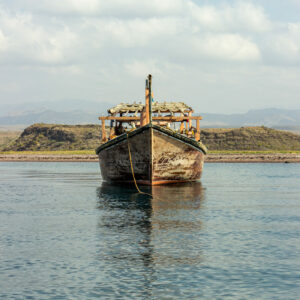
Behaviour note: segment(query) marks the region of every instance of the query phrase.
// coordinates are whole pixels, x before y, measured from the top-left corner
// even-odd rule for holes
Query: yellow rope
[[[141,191],[138,186],[135,178],[133,167],[131,153],[129,142],[128,133],[126,133],[128,146],[128,150],[130,162],[132,174],[134,180],[135,186],[137,190],[140,194],[144,194],[148,195],[152,197],[152,195]]]

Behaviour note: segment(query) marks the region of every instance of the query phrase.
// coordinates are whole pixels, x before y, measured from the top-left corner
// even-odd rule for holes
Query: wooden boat
[[[102,122],[102,144],[95,150],[99,158],[101,173],[104,180],[115,182],[133,182],[135,179],[138,184],[155,185],[182,182],[196,181],[200,179],[203,167],[204,157],[206,153],[206,148],[200,141],[200,116],[192,116],[193,111],[192,108],[181,102],[161,103],[153,101],[151,89],[152,78],[150,74],[146,80],[145,101],[145,105],[141,104],[126,104],[122,103],[108,110],[109,116],[99,118]],[[107,132],[106,121],[110,122],[109,138]],[[196,127],[192,126],[193,121],[196,122]]]

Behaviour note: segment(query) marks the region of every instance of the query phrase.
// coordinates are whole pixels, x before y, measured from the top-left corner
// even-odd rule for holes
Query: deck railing
[[[165,125],[168,123],[181,122],[179,133],[184,134],[184,131],[188,132],[192,130],[193,126],[192,125],[192,121],[195,120],[196,122],[196,129],[194,137],[196,141],[200,141],[200,120],[203,118],[200,116],[152,116],[152,124]],[[99,118],[102,122],[102,141],[105,142],[108,140],[106,136],[106,126],[105,121],[115,121],[121,123],[134,123],[136,127],[144,126],[145,125],[141,117],[131,116],[104,116]],[[163,122],[163,124],[159,123]]]

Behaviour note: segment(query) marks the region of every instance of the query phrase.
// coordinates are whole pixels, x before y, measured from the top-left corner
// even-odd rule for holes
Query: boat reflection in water
[[[131,291],[136,296],[146,298],[158,295],[162,292],[163,284],[170,284],[169,288],[174,288],[174,293],[184,281],[184,277],[179,280],[183,281],[179,285],[174,278],[184,276],[184,270],[190,272],[202,263],[201,244],[201,209],[204,198],[204,190],[200,182],[163,186],[142,187],[144,192],[152,193],[153,197],[136,193],[135,187],[129,187],[104,184],[97,189],[98,207],[101,213],[98,224],[100,245],[99,252],[99,259],[103,264],[108,280],[107,284],[103,283],[106,289],[111,289],[112,295],[117,291],[123,294],[127,293],[132,297]],[[122,281],[126,287],[126,291],[122,290]]]

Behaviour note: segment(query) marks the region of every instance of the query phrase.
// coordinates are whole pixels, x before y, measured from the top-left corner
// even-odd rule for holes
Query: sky
[[[252,109],[273,108],[300,109],[300,0],[252,0],[247,1],[177,0],[0,0],[0,104],[19,104],[27,102],[77,100],[88,101],[107,102],[113,105],[122,102],[144,101],[144,80],[150,72],[153,76],[154,99],[158,101],[183,101],[192,106],[197,112],[214,113],[242,113]]]

